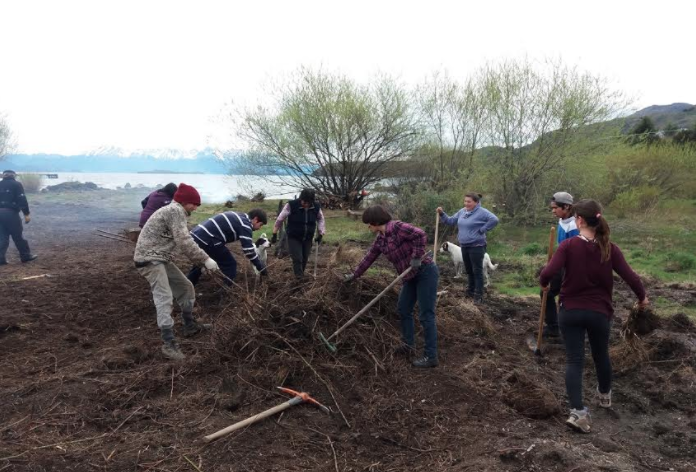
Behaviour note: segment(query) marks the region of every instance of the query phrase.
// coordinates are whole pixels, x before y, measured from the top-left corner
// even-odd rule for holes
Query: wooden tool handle
[[[436,210],[435,236],[434,238],[433,255],[433,261],[436,262],[437,253],[438,249],[438,235],[439,225],[440,215]]]
[[[542,337],[546,311],[546,306],[548,298],[548,290],[543,292],[542,297],[539,322],[537,341],[537,351],[541,349],[542,341]],[[554,250],[555,236],[555,227],[551,227],[549,237],[548,247],[547,254],[547,265],[552,258]]]
[[[277,406],[260,413],[242,421],[238,422],[203,438],[208,443],[209,442],[226,435],[236,430],[252,424],[302,402],[301,398],[295,397]]]

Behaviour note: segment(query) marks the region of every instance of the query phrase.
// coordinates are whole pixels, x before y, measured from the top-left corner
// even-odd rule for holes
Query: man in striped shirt
[[[243,253],[263,276],[268,276],[267,270],[259,258],[253,243],[253,231],[257,230],[267,223],[267,215],[263,209],[253,209],[248,214],[230,211],[218,214],[201,223],[190,232],[194,240],[211,258],[217,262],[222,272],[228,279],[227,284],[236,277],[237,269],[236,261],[226,245],[239,240],[242,246]],[[196,286],[201,274],[201,268],[193,267],[186,277]]]

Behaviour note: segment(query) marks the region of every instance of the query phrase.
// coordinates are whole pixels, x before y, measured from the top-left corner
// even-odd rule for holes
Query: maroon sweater
[[[613,315],[612,293],[613,289],[613,270],[628,284],[640,301],[646,297],[645,290],[639,277],[628,265],[620,249],[612,243],[610,260],[602,263],[599,245],[577,236],[562,242],[551,260],[541,273],[540,282],[542,286],[547,286],[553,275],[566,268],[559,299],[566,310],[579,309],[591,310],[603,313],[609,317]]]

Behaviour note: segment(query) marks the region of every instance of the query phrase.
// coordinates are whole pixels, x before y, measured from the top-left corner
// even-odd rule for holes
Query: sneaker
[[[184,326],[183,331],[183,337],[190,337],[194,336],[199,333],[206,331],[210,331],[212,328],[212,324],[200,323],[195,321],[190,324]]]
[[[570,409],[570,417],[566,420],[566,424],[570,427],[580,432],[585,433],[589,433],[591,429],[591,419],[589,411],[586,407],[585,409],[581,410]]]
[[[30,262],[37,259],[38,257],[37,255],[31,254],[30,255],[26,257],[21,260],[22,263]]]
[[[467,290],[465,293],[464,297],[469,299],[473,299],[474,297],[474,293]]]
[[[169,358],[173,360],[184,360],[186,356],[182,353],[177,344],[176,341],[168,341],[170,342],[165,342],[162,346],[161,350],[165,357]]]
[[[478,297],[474,297],[473,304],[476,305],[483,305],[484,303],[483,298],[480,296],[476,296]]]
[[[394,349],[394,355],[399,356],[404,356],[409,357],[415,353],[415,348],[412,346],[405,344],[401,344],[400,346]]]
[[[415,367],[423,368],[436,367],[439,365],[437,358],[430,358],[426,356],[424,356],[420,358],[413,361],[412,365]]]
[[[611,402],[611,390],[607,393],[601,393],[597,386],[597,392],[599,400],[599,406],[603,408],[610,408],[612,403]]]

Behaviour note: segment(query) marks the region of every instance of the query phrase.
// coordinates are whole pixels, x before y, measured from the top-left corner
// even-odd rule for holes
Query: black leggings
[[[612,370],[608,349],[611,322],[606,314],[594,311],[578,309],[570,310],[561,307],[559,315],[559,324],[563,337],[566,349],[566,388],[571,408],[580,410],[584,408],[582,397],[582,384],[585,349],[585,333],[587,333],[595,366],[600,392],[607,393],[611,390]]]

